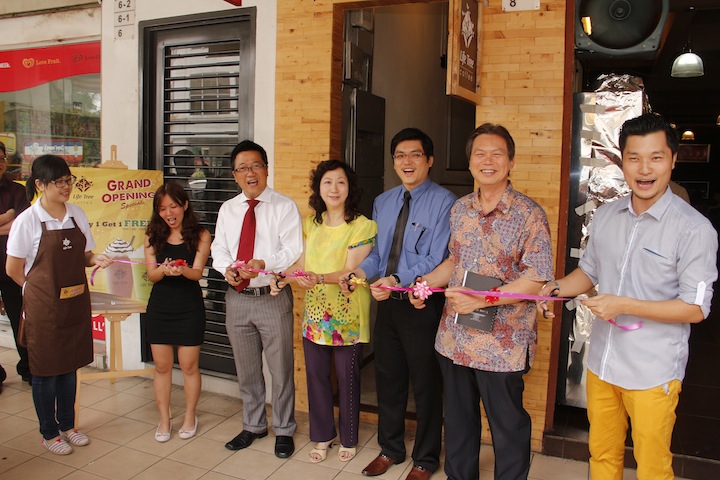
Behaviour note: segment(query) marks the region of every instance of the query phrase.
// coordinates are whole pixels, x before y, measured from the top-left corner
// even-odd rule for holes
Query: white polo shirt
[[[14,221],[9,234],[7,245],[7,255],[19,258],[25,258],[25,275],[33,265],[39,246],[42,233],[42,222],[45,222],[48,230],[70,229],[74,227],[72,217],[86,238],[85,252],[89,251],[96,247],[91,233],[88,219],[82,208],[66,202],[66,214],[62,221],[53,218],[42,206],[38,199],[32,206],[21,213]]]

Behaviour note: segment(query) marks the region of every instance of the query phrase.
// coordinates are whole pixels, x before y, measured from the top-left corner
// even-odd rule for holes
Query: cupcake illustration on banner
[[[133,266],[129,263],[114,262],[106,269],[108,289],[110,294],[128,298],[132,298],[133,288]],[[105,248],[104,253],[116,260],[122,260],[129,261],[134,249],[132,245],[135,237],[133,236],[129,242],[119,238],[117,238]]]

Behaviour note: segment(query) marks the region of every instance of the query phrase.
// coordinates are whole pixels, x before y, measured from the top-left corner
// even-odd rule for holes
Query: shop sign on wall
[[[480,40],[481,8],[478,0],[450,0],[448,32],[449,38],[448,47],[448,63],[447,94],[460,97],[475,104],[479,104],[479,52]]]
[[[12,92],[26,89],[67,77],[88,74],[95,74],[100,73],[100,41],[30,49],[0,51],[0,92]]]

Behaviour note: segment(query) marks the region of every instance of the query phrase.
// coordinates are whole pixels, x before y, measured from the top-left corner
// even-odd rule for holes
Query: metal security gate
[[[214,235],[217,213],[221,204],[239,192],[232,176],[229,155],[240,139],[252,138],[255,52],[255,8],[230,16],[226,13],[176,18],[139,24],[143,34],[143,114],[142,128],[144,168],[162,170],[165,182],[174,181],[185,188],[202,225]],[[205,342],[201,348],[200,368],[235,375],[234,362],[225,327],[225,294],[227,284],[222,276],[210,268],[210,259],[201,279],[207,315]]]

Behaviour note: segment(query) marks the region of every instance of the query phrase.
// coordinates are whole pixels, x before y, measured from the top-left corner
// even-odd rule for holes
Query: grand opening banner
[[[71,172],[77,179],[69,202],[81,206],[88,216],[93,236],[96,243],[95,253],[105,253],[119,260],[127,261],[144,262],[144,234],[152,213],[154,193],[163,182],[162,171],[117,169],[111,168],[71,168]],[[96,271],[90,291],[105,293],[119,297],[130,298],[146,303],[152,286],[147,277],[145,265],[116,262],[106,269]],[[87,270],[90,279],[91,270]]]

